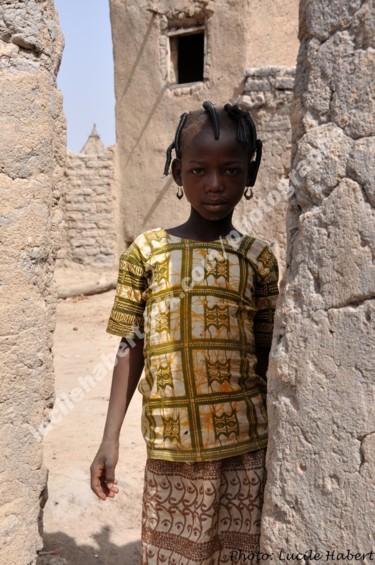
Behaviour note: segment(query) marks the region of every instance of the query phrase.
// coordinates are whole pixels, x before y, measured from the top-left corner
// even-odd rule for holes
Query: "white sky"
[[[114,90],[112,44],[109,16],[109,0],[54,0],[65,39],[65,48],[62,63],[58,77],[58,83],[64,97],[64,109],[67,120],[68,132],[68,148],[76,152],[82,148],[95,122],[103,143],[107,146],[115,143]]]

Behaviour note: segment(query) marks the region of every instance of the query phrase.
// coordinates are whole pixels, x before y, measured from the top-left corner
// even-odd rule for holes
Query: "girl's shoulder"
[[[237,239],[233,239],[231,243],[236,246],[244,250],[245,253],[251,256],[257,256],[262,250],[266,248],[272,252],[275,242],[258,237],[252,234],[245,234]]]
[[[274,252],[275,242],[251,235],[245,235],[242,244],[242,251],[246,258],[259,268],[270,267],[276,262],[277,263],[276,257]]]
[[[159,250],[166,245],[168,235],[162,228],[154,228],[146,231],[137,236],[128,248],[124,251],[122,255],[127,256],[135,254],[145,263],[151,255],[157,250]]]
[[[255,252],[258,250],[263,250],[261,249],[267,248],[271,251],[275,244],[275,242],[254,236],[248,236],[250,235],[246,236],[250,241],[251,239],[251,246],[250,248]]]
[[[141,247],[152,245],[155,246],[159,244],[165,244],[168,236],[167,232],[161,228],[155,228],[146,231],[138,235],[135,239],[133,243]]]

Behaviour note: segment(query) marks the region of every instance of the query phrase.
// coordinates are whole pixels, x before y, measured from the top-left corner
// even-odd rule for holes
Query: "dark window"
[[[181,84],[194,82],[203,81],[204,71],[204,32],[187,35],[180,35],[174,38],[177,40],[177,83]]]

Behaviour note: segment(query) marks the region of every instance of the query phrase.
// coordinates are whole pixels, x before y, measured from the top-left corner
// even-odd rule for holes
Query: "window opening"
[[[174,75],[172,82],[180,84],[204,81],[204,65],[205,35],[204,30],[191,33],[176,33],[170,37],[170,46],[172,71]]]

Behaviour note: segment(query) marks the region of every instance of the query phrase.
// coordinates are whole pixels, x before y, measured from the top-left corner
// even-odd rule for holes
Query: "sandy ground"
[[[38,565],[72,564],[77,565],[140,565],[139,546],[141,522],[141,501],[146,450],[140,429],[141,395],[136,391],[124,423],[121,439],[120,459],[116,475],[120,492],[116,498],[101,501],[92,493],[89,483],[89,467],[99,445],[103,430],[111,381],[113,363],[120,338],[106,334],[105,328],[114,297],[113,291],[88,297],[77,297],[59,301],[57,309],[57,323],[54,348],[56,383],[55,421],[44,440],[44,464],[49,469],[48,498],[44,513],[44,556],[39,559]]]

